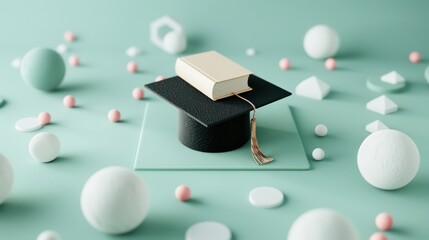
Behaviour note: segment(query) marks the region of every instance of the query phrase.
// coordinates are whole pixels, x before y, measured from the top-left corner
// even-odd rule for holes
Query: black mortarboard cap
[[[186,146],[192,149],[205,152],[223,152],[233,150],[242,146],[250,139],[250,132],[249,113],[254,109],[251,105],[238,97],[233,96],[216,101],[212,100],[195,88],[179,77],[175,76],[161,81],[155,82],[145,85],[149,89],[171,104],[179,109],[179,140]],[[252,74],[248,78],[248,85],[254,90],[239,94],[251,102],[258,108],[289,96],[291,93]]]

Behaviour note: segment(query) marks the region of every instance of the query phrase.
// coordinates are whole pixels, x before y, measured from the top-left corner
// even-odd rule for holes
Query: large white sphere
[[[31,140],[29,144],[29,151],[32,158],[41,162],[49,162],[57,158],[60,152],[60,148],[61,148],[59,139],[53,134],[48,132],[42,132],[37,134],[31,139]]]
[[[176,54],[181,52],[185,50],[187,46],[187,41],[186,37],[184,33],[179,31],[170,31],[164,36],[163,40],[163,44],[164,50],[168,53],[172,54]]]
[[[60,236],[55,232],[51,230],[48,230],[44,231],[38,235],[37,240],[60,240]]]
[[[98,171],[90,177],[83,188],[81,195],[81,208],[86,219],[94,228],[102,232],[113,234],[120,234],[132,231],[142,223],[147,214],[149,206],[149,201],[147,188],[141,178],[134,172],[128,169],[121,167],[111,166]]]
[[[420,156],[418,148],[412,139],[400,131],[389,129],[378,131],[368,136],[362,143],[358,151],[357,158],[358,167],[361,174],[366,181],[375,187],[386,190],[391,190],[400,188],[411,182],[416,175],[420,164]]]
[[[0,154],[0,204],[4,202],[9,194],[12,187],[13,181],[13,170],[11,165],[8,160],[4,155]]]
[[[334,56],[338,52],[340,45],[340,40],[338,35],[336,31],[328,26],[324,25],[317,25],[309,29],[305,35],[304,40],[304,44],[303,42],[305,52],[313,59],[323,59],[328,58]]]
[[[356,230],[349,220],[340,214],[335,211],[328,209],[314,209],[304,213],[295,220],[290,229],[288,236],[288,240],[358,240],[358,235]]]

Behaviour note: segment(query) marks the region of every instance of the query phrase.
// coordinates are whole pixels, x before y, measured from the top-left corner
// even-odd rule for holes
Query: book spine
[[[175,66],[175,70],[177,75],[198,90],[213,100],[214,100],[213,95],[214,82],[202,73],[193,67],[191,66],[180,58],[179,57],[176,61]]]

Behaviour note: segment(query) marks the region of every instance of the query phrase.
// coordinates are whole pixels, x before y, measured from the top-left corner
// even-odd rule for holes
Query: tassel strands
[[[253,103],[248,100],[245,98],[234,93],[236,96],[250,104],[253,108],[253,115],[251,121],[251,150],[252,156],[258,165],[262,165],[270,162],[274,160],[271,158],[262,153],[257,140],[256,129],[256,108]]]

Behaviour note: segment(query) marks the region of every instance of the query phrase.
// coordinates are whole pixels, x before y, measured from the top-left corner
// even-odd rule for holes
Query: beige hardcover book
[[[206,52],[179,58],[176,60],[175,69],[177,75],[211,99],[215,101],[227,97],[244,92],[252,90],[248,85],[248,78],[251,73],[249,70],[243,67],[219,53],[215,51]]]

